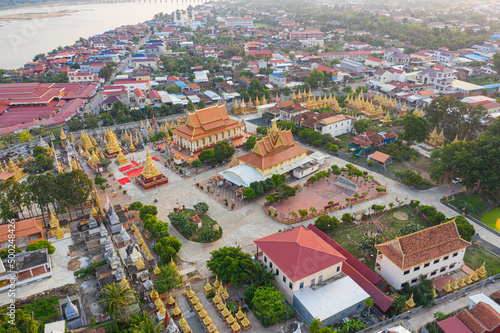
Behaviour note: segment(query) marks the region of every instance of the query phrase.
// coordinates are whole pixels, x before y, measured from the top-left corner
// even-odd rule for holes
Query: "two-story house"
[[[286,77],[283,76],[279,74],[273,73],[272,72],[269,76],[269,83],[275,84],[277,86],[281,89],[285,87],[286,85]]]
[[[423,275],[431,279],[438,277],[460,268],[464,263],[464,255],[467,247],[472,245],[460,237],[454,220],[449,222],[425,229],[421,231],[397,238],[374,246],[378,250],[375,267],[375,271],[383,277],[390,285],[396,289],[401,289],[402,285],[406,283],[413,285],[419,283],[419,276]]]
[[[319,121],[315,124],[314,129],[318,131],[322,134],[330,134],[334,137],[344,134],[352,132],[354,124],[355,118],[347,115],[338,114],[331,117],[326,118]]]
[[[439,93],[449,93],[455,90],[453,87],[453,82],[456,78],[455,74],[455,70],[446,67],[442,67],[438,69],[430,69],[422,71],[417,74],[416,79],[417,83],[421,84],[425,84],[430,83],[434,84],[434,90]]]
[[[342,272],[342,265],[347,258],[334,248],[313,231],[306,229],[303,225],[292,229],[267,236],[253,241],[257,246],[257,258],[265,268],[272,271],[276,276],[274,283],[275,287],[283,293],[287,302],[293,305],[294,309],[309,323],[315,318],[319,318],[325,326],[362,310],[365,306],[365,300],[371,296],[349,276]]]

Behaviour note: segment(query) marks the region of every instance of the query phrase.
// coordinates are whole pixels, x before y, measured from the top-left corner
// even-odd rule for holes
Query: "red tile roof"
[[[378,250],[396,265],[400,268],[405,270],[458,251],[468,247],[470,243],[462,239],[458,233],[454,220],[449,222],[422,230],[390,241],[375,245]]]
[[[293,282],[303,279],[315,273],[340,263],[346,260],[344,256],[334,249],[315,233],[302,226],[293,229],[283,232],[270,235],[260,239],[253,241],[277,267]]]
[[[38,233],[42,233],[42,240],[43,238],[43,233],[42,224],[41,220],[37,220],[34,218],[15,222],[15,230],[14,234],[16,238],[19,238],[27,236]],[[11,225],[5,224],[0,226],[0,243],[7,241],[9,234],[8,230]]]
[[[490,305],[483,302],[479,302],[478,304],[468,311],[472,314],[472,315],[491,331],[500,326],[500,314],[495,310]]]
[[[468,326],[463,323],[457,316],[453,316],[453,317],[448,318],[439,322],[437,322],[438,327],[445,333],[458,333],[456,332],[465,333],[474,333],[474,331],[470,330]]]

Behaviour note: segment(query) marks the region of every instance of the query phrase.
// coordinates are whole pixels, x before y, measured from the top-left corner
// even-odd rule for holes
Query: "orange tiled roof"
[[[469,311],[472,315],[486,327],[489,331],[493,331],[496,327],[500,326],[500,314],[496,311],[490,305],[483,302],[480,302],[475,306],[471,309]]]
[[[454,220],[449,222],[436,226],[382,243],[375,246],[379,251],[400,268],[404,270],[414,267],[451,253],[456,252],[469,246],[470,243],[460,238]]]
[[[301,155],[309,150],[295,143],[291,131],[282,131],[278,129],[274,132],[271,128],[270,134],[257,142],[251,153],[239,157],[239,160],[245,163],[255,167],[261,170],[267,169],[284,162],[292,158]]]
[[[14,233],[16,238],[19,238],[31,235],[37,233],[43,233],[42,224],[41,220],[37,220],[34,218],[25,220],[19,221],[15,223],[15,229]],[[9,232],[9,224],[0,225],[0,244],[8,240]]]
[[[197,140],[217,133],[235,128],[241,127],[244,125],[234,120],[229,118],[225,105],[220,106],[216,105],[201,110],[197,110],[193,113],[188,114],[188,123],[172,131],[173,135],[177,135],[190,141]]]

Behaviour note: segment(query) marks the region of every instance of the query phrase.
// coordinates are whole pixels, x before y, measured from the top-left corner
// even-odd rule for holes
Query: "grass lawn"
[[[348,133],[335,137],[340,140],[342,141],[339,144],[339,149],[344,149],[348,147],[349,143],[349,139],[351,139],[354,135],[355,134]]]
[[[255,23],[253,24],[257,27],[264,28],[268,28],[269,26],[267,24],[263,23]]]
[[[376,215],[373,218],[375,222],[368,221],[364,222],[360,225],[351,224],[347,225],[342,224],[330,234],[331,238],[340,244],[349,252],[359,259],[363,257],[365,259],[364,264],[368,266],[370,269],[374,269],[375,262],[375,258],[365,254],[359,247],[361,240],[365,237],[365,233],[369,230],[379,231],[382,237],[385,241],[393,239],[400,235],[400,228],[409,223],[415,223],[423,225],[426,228],[432,226],[427,222],[415,214],[412,214],[409,208],[405,207],[396,210]],[[401,220],[394,217],[394,213],[408,216],[406,220]]]
[[[482,222],[490,227],[499,231],[500,231],[500,207],[496,208],[487,212],[482,215],[481,220]]]
[[[464,257],[464,261],[467,266],[475,270],[481,266],[484,261],[485,263],[485,267],[489,276],[492,276],[496,274],[500,273],[500,257],[497,256],[489,251],[478,245],[473,245],[468,248],[467,249]]]
[[[481,218],[481,213],[487,208],[487,204],[483,198],[477,194],[468,195],[464,194],[457,194],[453,200],[449,200],[449,205],[450,204],[460,210],[462,210],[465,206],[465,212],[469,215],[479,219]]]
[[[199,214],[199,216],[202,221],[202,227],[197,229],[191,237],[187,237],[184,235],[187,239],[197,242],[212,242],[218,240],[222,235],[222,228],[218,227],[221,231],[218,236],[215,237],[209,241],[207,241],[200,239],[200,235],[203,230],[211,229],[211,226],[216,225],[218,225],[217,221],[216,221],[211,218],[206,214]],[[185,215],[189,218],[191,218],[197,214],[196,210],[192,209],[185,209],[184,208],[183,213]]]
[[[33,312],[33,315],[35,319],[39,320],[45,324],[59,318],[59,313],[58,309],[59,305],[58,296],[51,296],[43,299],[37,299],[27,305],[23,308],[24,312],[29,313]]]

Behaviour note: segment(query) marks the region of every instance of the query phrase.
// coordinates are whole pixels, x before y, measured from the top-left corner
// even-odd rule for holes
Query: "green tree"
[[[107,81],[108,80],[111,78],[112,72],[107,66],[105,66],[101,68],[98,74],[99,78],[101,78]]]
[[[294,187],[292,187],[284,183],[281,183],[277,188],[276,192],[279,197],[284,200],[288,200],[287,199],[296,195],[297,189]]]
[[[158,213],[157,207],[153,205],[145,205],[139,208],[139,215],[142,221],[143,220],[144,220],[147,214],[148,215],[152,215],[156,216]]]
[[[5,249],[1,251],[0,252],[0,259],[4,259],[8,257],[9,253],[9,249]],[[14,249],[14,254],[16,254],[23,251],[20,250],[22,249],[19,249],[16,245]]]
[[[140,316],[137,315],[130,319],[130,327],[127,332],[130,333],[160,333],[165,331],[165,328],[163,322],[155,323],[154,320],[145,313]]]
[[[407,223],[400,229],[400,232],[401,236],[402,236],[414,233],[424,229],[425,228],[421,225],[416,223]]]
[[[286,86],[282,89],[282,93],[286,96],[287,96],[287,97],[291,95],[292,92],[291,91],[290,87]]]
[[[372,298],[368,298],[365,300],[365,304],[368,309],[368,317],[370,317],[370,313],[373,306],[374,306],[374,302]]]
[[[164,264],[164,265],[160,267],[160,273],[156,277],[154,281],[154,285],[155,289],[159,294],[163,294],[168,293],[175,289],[178,289],[182,284],[182,277],[175,266],[169,262]]]
[[[209,205],[207,203],[203,202],[196,203],[193,207],[197,212],[201,214],[205,214],[207,213],[209,209]]]
[[[369,130],[372,128],[372,124],[371,124],[370,120],[366,119],[359,119],[361,120],[356,120],[354,123],[354,128],[356,132],[356,133],[360,134]]]
[[[496,52],[493,56],[492,58],[493,60],[493,65],[497,73],[500,73],[500,52]]]
[[[43,332],[44,324],[32,318],[31,314],[27,313],[20,309],[15,310],[14,324],[9,322],[10,318],[8,317],[5,319],[0,321],[0,332],[11,333],[30,333]]]
[[[255,136],[251,135],[253,136],[248,137],[247,141],[245,143],[245,148],[246,150],[250,150],[253,149],[257,141],[255,137]]]
[[[277,122],[277,126],[282,130],[290,130],[293,132],[291,133],[296,133],[297,129],[296,123],[292,121],[284,120],[282,120]]]
[[[38,240],[28,245],[26,249],[27,252],[32,251],[39,250],[45,248],[47,248],[48,252],[49,255],[53,254],[55,251],[56,250],[54,246],[49,241],[45,240]]]
[[[334,231],[333,230],[338,227],[339,223],[338,219],[334,217],[331,217],[327,214],[321,216],[317,219],[316,220],[314,224],[317,228],[324,232]]]
[[[172,236],[167,236],[169,237],[164,237],[158,240],[153,249],[156,253],[161,258],[164,263],[169,263],[172,259],[176,260],[177,254],[180,250],[182,246],[182,244],[176,237]]]
[[[245,198],[249,198],[250,199],[255,197],[256,195],[256,194],[253,188],[249,187],[246,187],[242,193]]]
[[[342,222],[346,224],[352,223],[353,222],[353,218],[352,215],[348,213],[344,213],[341,218]]]
[[[235,152],[235,148],[231,146],[228,142],[223,141],[216,144],[215,145],[213,150],[215,159],[218,161],[222,161],[227,159],[231,157],[234,153]]]
[[[204,99],[202,97],[199,102],[197,104],[197,108],[200,109],[206,108],[206,103]]]
[[[268,286],[264,287],[259,287],[255,292],[254,296],[252,300],[252,306],[255,312],[258,316],[262,318],[263,322],[267,325],[272,325],[280,322],[286,319],[286,310],[284,297],[282,293],[273,286]]]
[[[128,287],[122,288],[119,284],[113,283],[105,286],[101,292],[102,300],[98,302],[105,305],[104,310],[105,312],[110,314],[113,319],[118,321],[127,320],[131,315],[130,309],[137,301],[132,290]]]
[[[244,281],[245,281],[246,277],[245,271],[255,265],[250,255],[250,254],[243,252],[240,247],[223,247],[210,252],[211,256],[207,263],[207,267],[223,281],[231,282],[234,285],[238,285]]]
[[[142,202],[138,201],[137,201],[133,202],[133,203],[129,205],[128,210],[133,211],[137,211],[143,206]]]
[[[201,159],[197,159],[190,165],[193,167],[197,169],[203,166],[203,163],[199,160]]]
[[[305,82],[307,84],[311,87],[313,88],[317,88],[320,81],[321,83],[326,75],[323,72],[316,69],[315,69],[306,77]]]
[[[215,159],[215,154],[213,149],[209,149],[205,150],[202,150],[199,155],[199,160],[204,163],[209,163],[214,161]]]
[[[318,318],[314,318],[309,326],[310,333],[332,333],[332,330],[328,327],[321,327],[322,323]]]
[[[460,237],[470,242],[472,238],[472,237],[476,232],[474,227],[464,216],[460,215],[459,215],[454,218],[455,219],[455,223],[457,227]]]
[[[430,123],[427,119],[412,114],[404,117],[404,125],[402,138],[406,141],[409,147],[413,142],[419,142],[417,143],[423,142],[427,140],[429,136],[429,131],[431,127]]]

